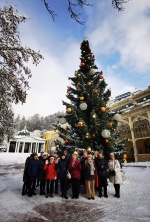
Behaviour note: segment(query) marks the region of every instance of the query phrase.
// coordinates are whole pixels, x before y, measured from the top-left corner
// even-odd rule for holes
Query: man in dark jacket
[[[29,181],[28,170],[28,166],[30,161],[33,157],[33,154],[32,154],[28,157],[27,158],[25,162],[25,165],[23,177],[23,182],[24,182],[22,190],[22,195],[24,195],[28,193],[28,187]]]
[[[106,170],[108,169],[108,164],[106,160],[104,159],[103,154],[101,151],[99,154],[98,160],[97,158],[96,165],[98,174],[99,182],[99,196],[101,199],[102,195],[102,187],[104,187],[104,197],[108,198],[107,191],[107,174]]]
[[[40,195],[45,195],[45,170],[43,169],[44,167],[45,162],[47,159],[47,155],[44,153],[41,157],[40,155],[39,162],[39,169],[38,176],[40,183]]]
[[[36,195],[37,194],[33,191],[35,190],[36,179],[38,175],[39,167],[39,163],[38,156],[35,152],[33,155],[33,159],[31,159],[28,165],[28,169],[27,170],[29,178],[29,185],[28,196],[31,197],[32,195]]]

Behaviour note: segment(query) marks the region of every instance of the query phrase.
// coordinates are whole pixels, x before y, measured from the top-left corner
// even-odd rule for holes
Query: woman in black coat
[[[84,166],[84,174],[86,189],[87,197],[89,200],[92,199],[94,200],[95,198],[95,171],[96,167],[95,169],[95,164],[93,160],[91,155],[88,155],[87,157],[87,161]]]
[[[108,164],[106,160],[104,159],[102,151],[100,154],[99,152],[99,156],[96,162],[96,166],[98,174],[99,182],[99,196],[101,199],[102,195],[102,187],[104,187],[104,197],[106,198],[108,197],[107,192],[107,174],[106,170],[108,169]]]
[[[57,166],[58,168],[58,173],[57,177],[59,181],[60,179],[61,190],[62,194],[61,197],[65,197],[63,198],[68,199],[67,194],[67,179],[66,174],[68,167],[68,160],[65,156],[64,154],[63,154],[60,159]]]

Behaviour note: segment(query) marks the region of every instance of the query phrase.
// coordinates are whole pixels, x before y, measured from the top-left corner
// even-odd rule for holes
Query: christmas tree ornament
[[[83,101],[84,99],[83,95],[82,97],[81,95],[80,100]]]
[[[68,121],[63,117],[59,119],[59,124],[62,125],[66,123]]]
[[[113,124],[113,123],[114,122],[110,122],[108,123],[111,128]]]
[[[83,62],[81,62],[80,66],[85,66],[85,63]]]
[[[94,119],[98,118],[97,117],[96,114],[93,114],[92,117]]]
[[[70,142],[66,139],[65,142],[66,143]]]
[[[85,135],[85,139],[86,137],[88,140],[89,136],[90,135]]]
[[[91,147],[88,147],[87,150],[89,152],[91,152]]]
[[[93,132],[92,137],[94,138],[96,136]]]
[[[71,113],[72,112],[72,108],[67,108],[67,113]]]
[[[104,138],[109,138],[110,136],[110,131],[106,129],[102,131],[101,134]]]
[[[84,125],[85,124],[81,121],[79,122],[78,122],[77,126],[79,127],[83,127]]]
[[[121,120],[121,115],[117,113],[113,116],[113,118],[114,120],[119,121]]]
[[[122,157],[123,159],[127,159],[127,155],[125,154],[123,154]]]
[[[59,148],[59,145],[56,145],[56,148]]]
[[[99,76],[99,79],[103,79],[103,75],[101,73]]]
[[[79,77],[81,77],[81,74],[79,73],[76,75]]]
[[[71,88],[69,86],[67,89],[67,92],[70,92],[71,90]]]
[[[104,107],[102,107],[100,108],[101,112],[106,112],[106,108]]]
[[[86,133],[86,136],[89,136],[89,133]]]
[[[92,58],[88,57],[88,61],[89,60]]]
[[[106,138],[105,143],[108,143],[110,141],[107,139]]]
[[[87,104],[85,103],[81,103],[79,106],[81,110],[86,110],[87,108]]]
[[[79,87],[80,85],[81,87],[81,83],[79,82],[75,85]]]
[[[94,75],[95,73],[94,69],[91,68],[89,71],[89,73],[90,75]]]
[[[90,82],[86,83],[89,85],[87,86],[91,86],[92,83]]]
[[[94,93],[97,94],[98,94],[98,90],[94,90]]]

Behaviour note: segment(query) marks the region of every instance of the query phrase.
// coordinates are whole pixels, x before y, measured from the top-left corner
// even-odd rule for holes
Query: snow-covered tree
[[[40,61],[42,59],[42,55],[38,52],[36,52],[28,47],[23,47],[20,38],[19,28],[19,24],[26,21],[27,19],[26,17],[19,14],[17,10],[15,10],[12,6],[6,7],[6,6],[2,9],[0,9],[0,115],[0,124],[1,132],[5,133],[5,129],[11,126],[13,114],[11,108],[11,103],[16,103],[20,102],[25,103],[26,99],[27,91],[29,87],[28,79],[32,77],[31,71],[27,65],[26,65],[31,58],[33,64],[37,65]],[[7,121],[7,126],[5,125]]]

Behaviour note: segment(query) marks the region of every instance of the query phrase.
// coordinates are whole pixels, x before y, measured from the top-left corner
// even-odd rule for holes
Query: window
[[[129,125],[126,123],[125,122],[121,123],[121,124],[118,128],[119,131],[120,129],[121,133],[119,138],[122,139],[126,137],[130,139],[132,138],[131,135],[131,133]]]
[[[150,136],[150,125],[147,119],[138,119],[138,120],[134,122],[133,126],[135,138],[139,138],[146,137]]]

